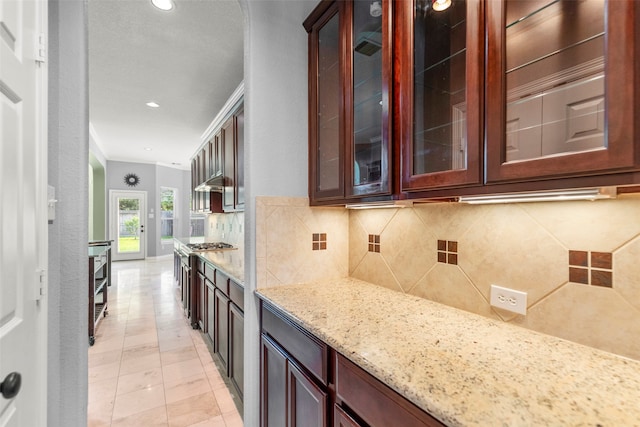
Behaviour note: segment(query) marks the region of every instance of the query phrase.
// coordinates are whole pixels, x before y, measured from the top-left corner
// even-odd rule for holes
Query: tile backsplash
[[[416,205],[412,208],[347,211],[341,208],[308,208],[306,199],[260,198],[257,211],[258,287],[318,280],[347,275],[398,291],[429,299],[464,310],[640,360],[640,196],[622,196],[615,200],[591,202],[533,203],[475,206],[451,203]],[[493,308],[489,305],[491,284],[528,292],[528,312],[523,316]],[[315,230],[326,230],[329,251],[311,251],[308,236]],[[370,250],[377,239],[379,252]]]
[[[240,249],[244,249],[244,212],[236,212],[232,213],[219,213],[209,214],[207,217],[207,222],[205,226],[205,236],[215,241],[226,242]]]

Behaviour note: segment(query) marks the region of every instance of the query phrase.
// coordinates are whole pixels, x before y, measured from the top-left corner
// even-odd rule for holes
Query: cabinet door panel
[[[346,65],[346,74],[349,79],[350,92],[346,97],[345,119],[348,149],[345,156],[346,186],[346,197],[389,193],[390,152],[389,147],[391,129],[388,125],[389,110],[390,65],[391,61],[390,48],[390,2],[385,0],[379,3],[380,13],[371,13],[371,3],[364,1],[345,2],[344,16],[349,25],[348,37],[350,49]]]
[[[236,171],[235,199],[236,209],[240,210],[244,210],[245,198],[244,169],[244,108],[235,113],[236,123],[236,147],[235,151],[236,163]]]
[[[234,211],[234,205],[235,168],[234,153],[234,120],[232,116],[223,124],[222,129],[223,168],[224,182],[224,187],[222,195],[224,211]]]
[[[309,40],[309,189],[311,200],[344,198],[344,135],[341,130],[343,125],[341,115],[344,111],[341,67],[343,60],[341,54],[341,18],[339,12],[340,2],[335,2],[316,19],[312,24],[308,24]]]
[[[327,395],[293,364],[288,363],[288,375],[289,397],[290,410],[288,427],[325,427],[327,424]]]
[[[524,1],[487,2],[487,162],[486,169],[487,182],[528,181],[558,177],[597,175],[614,170],[624,171],[636,168],[640,159],[636,148],[637,128],[633,124],[638,104],[638,80],[633,75],[634,62],[640,51],[640,39],[634,24],[640,16],[640,4],[635,1],[551,1],[528,0]],[[509,119],[513,105],[525,103],[537,97],[542,105],[534,122],[527,125],[540,135],[540,151],[533,150],[518,156],[511,155],[511,140],[514,135]]]
[[[364,427],[357,422],[340,407],[336,404],[334,407],[334,427]]]
[[[229,347],[230,351],[229,364],[229,375],[230,379],[236,388],[242,399],[244,388],[244,317],[243,313],[234,303],[230,304],[229,319]]]
[[[283,427],[287,425],[287,360],[283,353],[263,334],[261,340],[261,427]]]
[[[215,329],[214,325],[215,321],[215,304],[214,289],[213,284],[206,280],[206,301],[207,307],[206,311],[207,313],[206,317],[207,321],[207,326],[205,332],[213,344],[214,341],[214,335]]]
[[[228,321],[229,305],[229,299],[217,288],[214,293],[215,306],[214,313],[215,320],[214,323],[214,353],[217,354],[224,368],[226,376],[228,373],[229,349]]]
[[[483,111],[482,107],[484,14],[483,4],[477,0],[457,1],[454,6],[438,12],[424,1],[415,0],[398,3],[395,25],[396,57],[397,77],[395,82],[399,92],[396,107],[399,124],[396,129],[396,137],[400,142],[400,150],[402,154],[402,191],[418,191],[476,184],[481,183],[483,130],[482,123]]]

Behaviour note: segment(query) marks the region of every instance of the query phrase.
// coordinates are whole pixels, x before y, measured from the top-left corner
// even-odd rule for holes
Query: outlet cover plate
[[[495,285],[491,285],[491,289],[490,304],[495,307],[512,312],[524,315],[526,315],[527,303],[527,294],[528,293]]]

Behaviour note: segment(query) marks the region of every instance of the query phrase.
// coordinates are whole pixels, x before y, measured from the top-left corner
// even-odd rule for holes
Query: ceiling
[[[237,0],[175,0],[175,10],[167,12],[155,8],[149,0],[88,0],[89,31],[89,72],[90,118],[92,132],[100,149],[108,160],[159,164],[182,169],[190,169],[190,159],[201,143],[201,136],[243,79],[243,16]],[[145,105],[150,100],[160,105],[157,109]]]

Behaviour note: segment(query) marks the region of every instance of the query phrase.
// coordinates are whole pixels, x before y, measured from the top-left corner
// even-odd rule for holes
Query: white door
[[[47,111],[47,67],[43,61],[46,31],[47,3],[43,0],[0,0],[0,239],[0,380],[2,384],[0,396],[0,426],[16,426],[25,427],[46,425],[47,336],[46,332],[47,300],[44,290],[45,269],[47,262],[47,149],[46,141]]]
[[[114,240],[112,247],[112,257],[113,261],[144,259],[146,255],[146,236],[145,229],[146,207],[146,192],[136,191],[120,191],[110,190],[110,235],[112,240]]]

